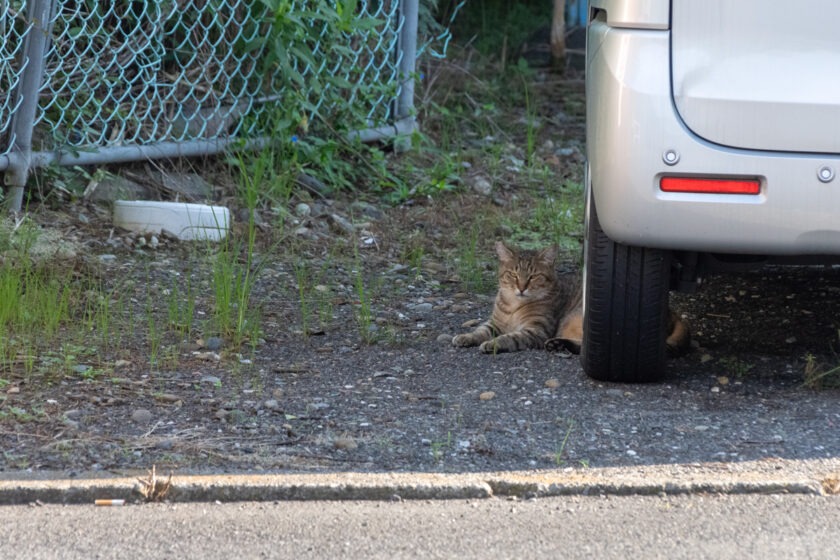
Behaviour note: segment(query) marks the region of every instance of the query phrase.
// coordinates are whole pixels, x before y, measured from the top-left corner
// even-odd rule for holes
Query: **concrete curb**
[[[737,494],[796,494],[819,495],[836,492],[837,476],[769,475],[755,472],[666,476],[653,476],[643,471],[616,472],[610,469],[593,469],[568,473],[550,471],[539,472],[529,471],[498,473],[443,474],[421,473],[358,473],[254,475],[250,474],[173,476],[171,490],[166,499],[171,502],[326,500],[389,500],[472,499],[496,497],[596,496],[601,495],[629,496],[636,495]],[[7,505],[34,503],[91,504],[98,499],[123,499],[127,503],[143,501],[138,480],[133,477],[69,479],[13,480],[8,472],[0,483],[0,504]]]

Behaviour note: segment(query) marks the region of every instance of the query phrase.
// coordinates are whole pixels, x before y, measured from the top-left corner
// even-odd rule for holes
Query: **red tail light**
[[[714,179],[705,179],[678,177],[663,177],[660,182],[661,191],[668,192],[699,193],[720,194],[744,194],[755,195],[760,193],[760,182],[757,180],[736,180]]]

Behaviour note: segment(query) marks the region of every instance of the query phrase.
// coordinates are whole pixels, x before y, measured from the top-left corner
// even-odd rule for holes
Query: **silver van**
[[[837,260],[840,250],[840,41],[840,0],[591,0],[587,36],[587,132],[586,237],[584,253],[584,337],[581,360],[588,375],[599,380],[639,382],[655,380],[663,374],[666,351],[664,342],[670,289],[693,289],[704,274],[716,269],[754,263]]]

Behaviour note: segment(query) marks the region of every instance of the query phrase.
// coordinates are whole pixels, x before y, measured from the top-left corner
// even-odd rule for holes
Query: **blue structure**
[[[566,6],[566,24],[568,27],[579,26],[584,26],[587,24],[588,0],[568,0]]]

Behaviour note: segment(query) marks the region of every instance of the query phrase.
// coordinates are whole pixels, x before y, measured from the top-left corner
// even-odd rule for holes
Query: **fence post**
[[[21,63],[26,65],[20,82],[15,92],[17,109],[14,115],[11,128],[14,141],[9,154],[10,166],[4,177],[7,188],[5,204],[8,211],[17,212],[21,210],[25,185],[30,168],[33,130],[38,106],[38,95],[43,82],[45,71],[45,60],[51,34],[54,0],[32,0],[26,15],[27,29]]]
[[[415,84],[414,75],[416,67],[417,36],[418,24],[418,0],[401,0],[401,10],[403,21],[399,41],[401,56],[399,78],[402,82],[394,121],[402,121],[407,119],[410,125],[409,129],[413,130],[415,126],[414,105],[414,88]],[[410,142],[398,140],[397,146],[398,152],[410,148]]]

